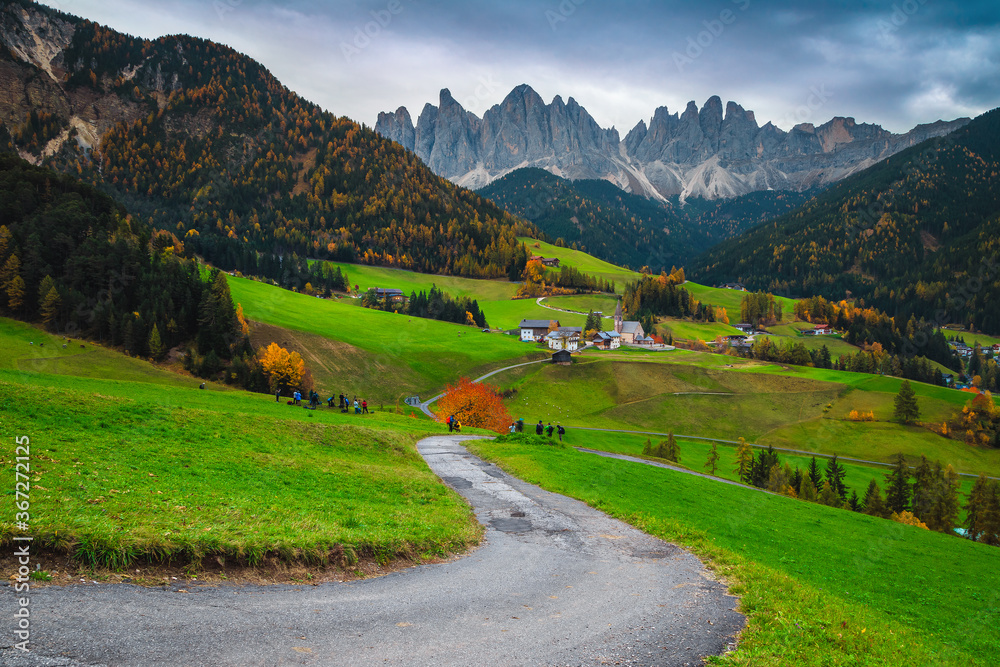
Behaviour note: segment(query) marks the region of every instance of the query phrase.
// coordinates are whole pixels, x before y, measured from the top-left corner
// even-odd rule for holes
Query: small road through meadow
[[[460,443],[470,437],[441,435],[420,440],[417,450],[444,481],[467,499],[486,530],[484,543],[463,557],[403,570],[378,578],[312,586],[192,586],[189,581],[167,588],[144,588],[127,584],[52,586],[31,591],[32,652],[26,655],[0,647],[0,663],[12,667],[77,667],[85,665],[407,665],[701,665],[701,658],[731,648],[745,618],[734,610],[736,602],[693,555],[567,497],[543,491],[468,453]],[[5,615],[0,624],[4,638],[12,636],[12,617]]]

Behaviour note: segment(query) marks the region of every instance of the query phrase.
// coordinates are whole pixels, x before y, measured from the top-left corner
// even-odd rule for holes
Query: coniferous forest
[[[919,144],[836,184],[798,210],[758,226],[737,239],[723,242],[696,259],[689,273],[694,279],[709,282],[742,281],[747,287],[795,297],[819,295],[831,300],[860,299],[860,305],[876,307],[903,323],[913,316],[936,325],[959,324],[989,333],[1000,333],[1000,313],[995,306],[1000,300],[1000,213],[995,195],[1000,188],[1000,110],[992,110],[949,135]]]

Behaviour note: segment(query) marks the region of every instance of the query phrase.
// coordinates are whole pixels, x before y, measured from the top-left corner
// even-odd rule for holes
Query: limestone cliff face
[[[858,123],[852,118],[834,118],[822,125],[800,124],[787,133],[769,123],[758,126],[754,113],[731,101],[724,106],[719,96],[710,97],[700,109],[692,100],[681,114],[657,107],[648,125],[641,120],[621,141],[615,129],[603,129],[572,97],[565,104],[559,95],[547,105],[529,85],[522,84],[480,118],[462,108],[444,89],[437,107],[427,104],[414,127],[405,108],[379,115],[375,130],[415,151],[436,173],[466,187],[479,188],[519,167],[540,167],[567,179],[602,178],[615,183],[627,191],[661,200],[672,195],[726,198],[761,190],[801,190],[832,183],[923,140],[950,132],[968,123],[968,119],[922,125],[900,136],[875,125]]]

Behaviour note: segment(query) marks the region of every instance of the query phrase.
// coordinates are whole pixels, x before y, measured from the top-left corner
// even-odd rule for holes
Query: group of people
[[[461,424],[458,419],[454,415],[450,415],[447,422],[449,428],[449,432],[461,431]]]
[[[339,396],[330,396],[327,401],[329,408],[335,408],[333,401],[338,400],[337,408],[343,413],[349,413],[353,406],[354,414],[369,414],[368,405],[366,398],[359,401],[356,396],[352,400],[344,394],[339,394]],[[315,409],[320,404],[320,395],[315,391],[310,390],[308,397],[308,407]],[[291,401],[289,401],[289,405],[301,405],[303,397],[301,392],[297,390],[293,392]],[[275,394],[276,402],[280,402],[281,396],[281,390],[277,389]]]
[[[564,427],[557,422],[555,428],[550,421],[546,427],[542,419],[535,425],[536,434],[540,436],[545,432],[550,439],[554,432],[557,433],[559,440],[562,441],[562,437],[566,432]],[[522,417],[516,421],[511,423],[509,430],[510,433],[516,433],[523,432],[524,428],[524,421]]]

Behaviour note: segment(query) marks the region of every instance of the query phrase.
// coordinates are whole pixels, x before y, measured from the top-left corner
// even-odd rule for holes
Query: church
[[[631,344],[636,345],[645,344],[649,344],[653,341],[647,337],[639,321],[624,321],[621,300],[617,302],[614,318],[614,331],[620,335],[622,344]]]

